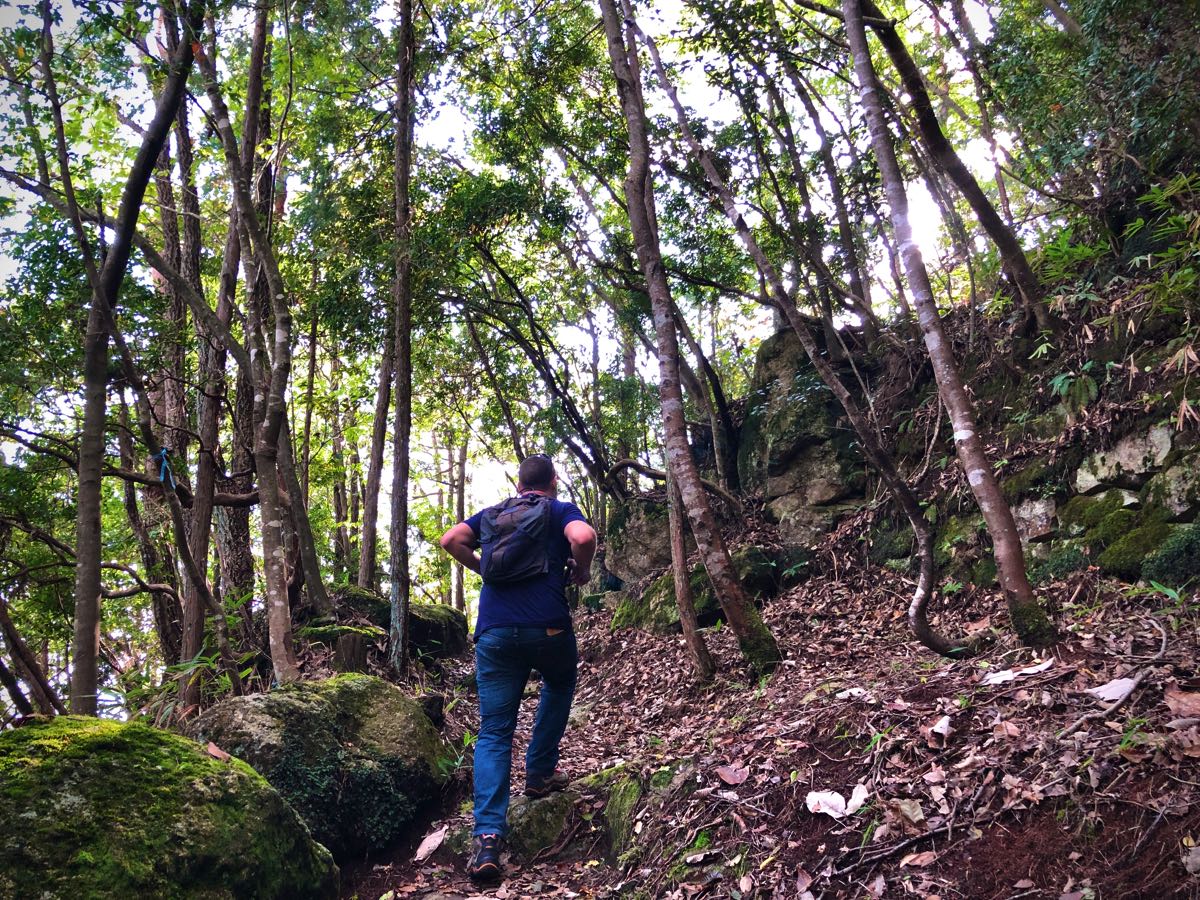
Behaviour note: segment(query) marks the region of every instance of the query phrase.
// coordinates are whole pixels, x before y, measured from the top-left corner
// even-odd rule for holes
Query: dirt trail
[[[607,612],[580,617],[581,678],[573,724],[563,745],[563,766],[576,776],[631,762],[646,780],[687,760],[686,777],[652,814],[639,809],[635,853],[624,868],[612,867],[578,839],[557,856],[514,870],[499,888],[479,892],[462,875],[462,861],[443,848],[422,865],[412,865],[409,845],[372,871],[352,873],[347,895],[373,900],[391,889],[397,897],[763,897],[1064,898],[1200,898],[1200,884],[1183,863],[1200,868],[1199,729],[1185,719],[1200,717],[1200,682],[1196,682],[1197,624],[1194,607],[1164,607],[1160,595],[1129,596],[1085,573],[1047,589],[1066,637],[1051,653],[1038,658],[999,633],[991,649],[975,661],[944,661],[912,643],[902,625],[904,580],[888,570],[872,568],[851,579],[816,578],[769,604],[765,616],[789,656],[772,678],[747,683],[730,633],[717,628],[706,635],[723,669],[715,685],[693,683],[681,639],[609,629]],[[976,591],[955,596],[942,614],[986,632],[1002,605],[992,593]],[[1080,717],[1108,705],[1085,691],[1144,673],[1137,689],[1119,711],[1089,721],[1067,738],[1057,734]],[[863,807],[841,819],[809,811],[810,792],[833,791],[848,799],[860,784],[867,794]],[[465,781],[451,797],[450,814],[430,826],[467,822]],[[451,712],[451,729],[473,728],[473,698],[465,694]],[[536,704],[532,688],[524,703],[514,759],[519,763]],[[585,814],[602,802],[587,797]]]

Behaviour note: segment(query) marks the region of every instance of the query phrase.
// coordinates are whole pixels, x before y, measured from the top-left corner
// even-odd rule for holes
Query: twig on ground
[[[1161,644],[1159,652],[1152,658],[1149,664],[1139,671],[1133,679],[1133,683],[1126,694],[1103,709],[1092,711],[1081,716],[1057,736],[1061,739],[1066,738],[1088,721],[1105,718],[1123,706],[1133,695],[1144,678],[1151,670],[1154,664],[1164,657],[1168,641],[1167,631],[1154,619],[1147,620],[1157,629],[1161,636]]]

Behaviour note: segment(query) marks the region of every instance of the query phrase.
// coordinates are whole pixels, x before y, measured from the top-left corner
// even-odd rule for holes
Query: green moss
[[[987,554],[975,563],[969,571],[969,582],[980,587],[989,587],[996,583],[997,577],[997,568],[994,558],[991,554]]]
[[[1020,499],[1037,487],[1044,483],[1051,471],[1049,463],[1045,458],[1037,458],[1018,472],[1004,479],[1001,486],[1002,492],[1007,500],[1012,503]]]
[[[468,648],[468,622],[464,613],[448,605],[425,603],[411,603],[410,608],[410,654],[415,655],[422,654],[439,658],[459,655]]]
[[[1060,522],[1064,527],[1076,533],[1096,528],[1106,517],[1125,508],[1125,496],[1119,489],[1113,489],[1100,496],[1076,495],[1059,509],[1057,514]]]
[[[542,850],[554,846],[567,825],[579,795],[571,791],[563,791],[542,799],[533,800],[522,798],[511,805],[509,810],[507,842],[518,856],[529,860]]]
[[[651,774],[649,782],[650,789],[657,792],[665,791],[671,784],[675,776],[677,769],[673,766],[669,765],[660,768]]]
[[[868,559],[878,565],[883,565],[886,561],[907,558],[913,553],[913,533],[911,527],[906,524],[883,523],[868,535]]]
[[[746,634],[738,636],[738,643],[742,654],[752,672],[759,675],[770,673],[778,664],[782,657],[775,639],[761,617],[757,608],[749,604],[745,610],[746,622]]]
[[[1101,551],[1129,534],[1135,527],[1139,519],[1138,513],[1134,510],[1121,508],[1104,516],[1097,524],[1086,532],[1082,541],[1094,552]]]
[[[1010,615],[1014,629],[1024,644],[1038,648],[1051,646],[1057,639],[1057,631],[1045,612],[1037,602],[1032,602],[1010,607]]]
[[[778,591],[778,579],[776,563],[760,546],[747,545],[738,548],[731,553],[731,561],[735,571],[744,588],[753,598],[764,598],[772,596]]]
[[[351,612],[364,617],[376,626],[386,629],[390,627],[391,609],[389,600],[381,595],[371,590],[347,584],[332,591],[330,596],[336,610],[340,612]]]
[[[386,639],[387,631],[377,626],[355,626],[331,624],[312,624],[297,629],[294,635],[307,640],[332,645],[343,635],[357,634],[373,640]]]
[[[604,814],[610,835],[612,856],[616,858],[622,856],[629,848],[633,835],[634,813],[642,796],[642,785],[636,777],[626,777],[612,785]]]
[[[1179,588],[1195,581],[1200,575],[1200,525],[1186,525],[1174,529],[1160,548],[1147,557],[1142,566],[1141,578],[1146,581],[1154,581],[1167,586]]]
[[[1140,577],[1144,561],[1162,546],[1170,534],[1172,528],[1162,521],[1154,520],[1128,531],[1118,538],[1096,558],[1096,562],[1103,572],[1134,582]]]
[[[7,823],[0,833],[0,896],[143,897],[336,897],[338,872],[326,850],[314,842],[297,816],[259,774],[239,760],[217,761],[193,741],[148,726],[77,717],[59,717],[0,734],[0,821]]]
[[[252,763],[300,814],[316,837],[339,857],[383,847],[399,835],[416,814],[420,804],[431,798],[442,778],[437,765],[441,745],[440,738],[419,704],[385,681],[367,675],[347,674],[316,682],[302,682],[259,695],[226,700],[207,711],[190,727],[201,740],[211,739],[230,752]]]
[[[1029,568],[1029,577],[1032,583],[1037,584],[1061,579],[1072,573],[1086,568],[1088,564],[1088,557],[1074,544],[1054,548],[1046,559],[1036,563]]]

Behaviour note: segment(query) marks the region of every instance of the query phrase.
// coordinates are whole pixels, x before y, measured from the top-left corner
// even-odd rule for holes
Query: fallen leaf
[[[813,876],[808,873],[802,866],[797,871],[795,888],[798,893],[802,893],[807,890],[809,886],[813,883]]]
[[[1034,881],[1030,879],[1022,879],[1012,885],[1014,889],[1028,889],[1034,887],[1035,885]]]
[[[419,845],[413,857],[413,861],[419,863],[423,862],[429,858],[442,844],[448,831],[448,825],[444,825],[426,836]]]
[[[1020,736],[1020,728],[1011,721],[1004,720],[997,723],[993,726],[993,732],[996,737],[1001,738],[1014,738]]]
[[[989,673],[980,681],[981,685],[990,686],[1005,683],[1023,675],[1035,674],[1046,670],[1052,666],[1055,661],[1051,658],[1032,666],[1016,670],[1008,669]]]
[[[230,754],[223,750],[211,741],[207,743],[206,752],[212,757],[222,762],[227,762],[232,758]]]
[[[1185,691],[1172,684],[1168,686],[1164,692],[1164,700],[1175,716],[1180,717],[1200,717],[1200,692]]]
[[[750,892],[754,887],[754,879],[749,875],[743,875],[739,880],[739,889],[744,893]]]
[[[815,814],[823,813],[838,820],[847,814],[846,801],[842,794],[835,791],[810,791],[806,797],[806,805],[809,811]]]
[[[1200,875],[1200,847],[1193,847],[1183,855],[1182,860],[1184,867],[1189,874],[1194,875]]]
[[[930,865],[937,860],[938,856],[936,852],[932,851],[925,851],[917,853],[910,854],[902,858],[900,865],[902,867],[910,866],[915,867],[922,867]]]
[[[717,767],[715,771],[719,778],[728,785],[735,786],[739,785],[746,781],[749,775],[749,768],[736,768],[726,765]]]
[[[1131,678],[1118,678],[1110,681],[1103,685],[1088,690],[1084,692],[1103,701],[1111,703],[1123,700],[1131,693],[1136,684],[1135,680]]]
[[[869,796],[869,791],[865,785],[859,784],[853,790],[850,798],[846,805],[846,812],[850,814],[856,813],[866,802]]]

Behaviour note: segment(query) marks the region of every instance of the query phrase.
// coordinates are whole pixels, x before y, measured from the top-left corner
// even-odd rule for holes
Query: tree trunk
[[[468,454],[469,438],[469,433],[464,435],[459,451],[457,463],[457,490],[455,498],[455,523],[465,521],[466,515],[466,474]],[[454,587],[454,607],[460,611],[465,611],[465,584],[466,570],[462,565],[455,563],[457,576]]]
[[[278,436],[278,462],[283,484],[291,501],[292,525],[298,544],[300,560],[304,575],[308,605],[319,615],[328,616],[333,614],[333,606],[324,583],[311,526],[303,496],[303,490],[296,467],[290,426],[285,415]]]
[[[684,523],[685,513],[679,492],[676,488],[668,467],[667,489],[669,501],[668,512],[674,588],[683,636],[699,681],[706,683],[712,680],[716,667],[703,637],[700,633],[690,580],[685,542]]]
[[[933,298],[931,285],[908,219],[908,201],[880,99],[881,91],[870,57],[859,0],[841,0],[862,102],[890,209],[892,222],[925,343],[931,360],[940,395],[950,417],[958,456],[992,537],[1001,586],[1006,597],[1014,627],[1021,638],[1033,646],[1045,646],[1055,639],[1054,629],[1039,606],[1027,578],[1021,544],[1011,510],[1000,489],[978,433],[973,408],[963,384]],[[875,14],[873,5],[865,6]]]
[[[980,223],[995,245],[1019,293],[1022,304],[1035,316],[1039,329],[1050,329],[1053,325],[1047,308],[1042,301],[1042,289],[1013,230],[1005,223],[970,171],[962,161],[942,129],[920,71],[895,27],[880,11],[873,0],[863,0],[861,12],[872,17],[873,29],[887,52],[910,99],[922,138],[934,159],[966,199]]]
[[[629,169],[625,184],[625,194],[638,257],[650,295],[658,341],[660,383],[659,387],[668,467],[676,481],[713,588],[750,668],[760,672],[771,671],[780,659],[779,648],[738,579],[705,492],[687,438],[683,402],[679,379],[679,350],[671,297],[659,245],[650,166],[650,151],[645,110],[637,70],[636,46],[631,38],[627,44],[621,28],[622,18],[613,0],[600,0],[609,53],[628,130],[630,152]],[[626,10],[625,18],[632,22],[632,14]]]
[[[317,362],[318,323],[317,307],[314,299],[312,306],[310,327],[308,336],[309,350],[307,381],[305,390],[304,417],[300,470],[300,483],[302,490],[302,501],[307,508],[309,504],[309,473],[311,457],[311,444],[312,422],[314,407],[314,386]]]
[[[411,336],[412,323],[411,236],[412,223],[409,192],[412,162],[412,146],[415,118],[412,101],[414,92],[415,37],[412,16],[412,0],[398,0],[400,9],[395,87],[394,200],[395,277],[393,287],[395,363],[396,421],[394,434],[390,545],[391,573],[391,616],[389,660],[395,672],[402,673],[407,669],[410,592],[408,540],[408,506],[410,459],[412,383]]]
[[[363,589],[378,590],[377,534],[378,506],[385,444],[388,432],[388,417],[394,374],[395,347],[394,336],[389,335],[381,364],[372,424],[372,436],[369,450],[367,479],[363,499],[362,534],[356,584]]]
[[[20,678],[24,680],[32,695],[39,712],[45,715],[66,714],[67,710],[46,677],[45,670],[17,630],[9,615],[6,601],[0,595],[0,632],[3,636]]]
[[[22,690],[17,679],[0,658],[0,682],[5,688],[18,715],[23,716],[31,716],[35,710]]]

